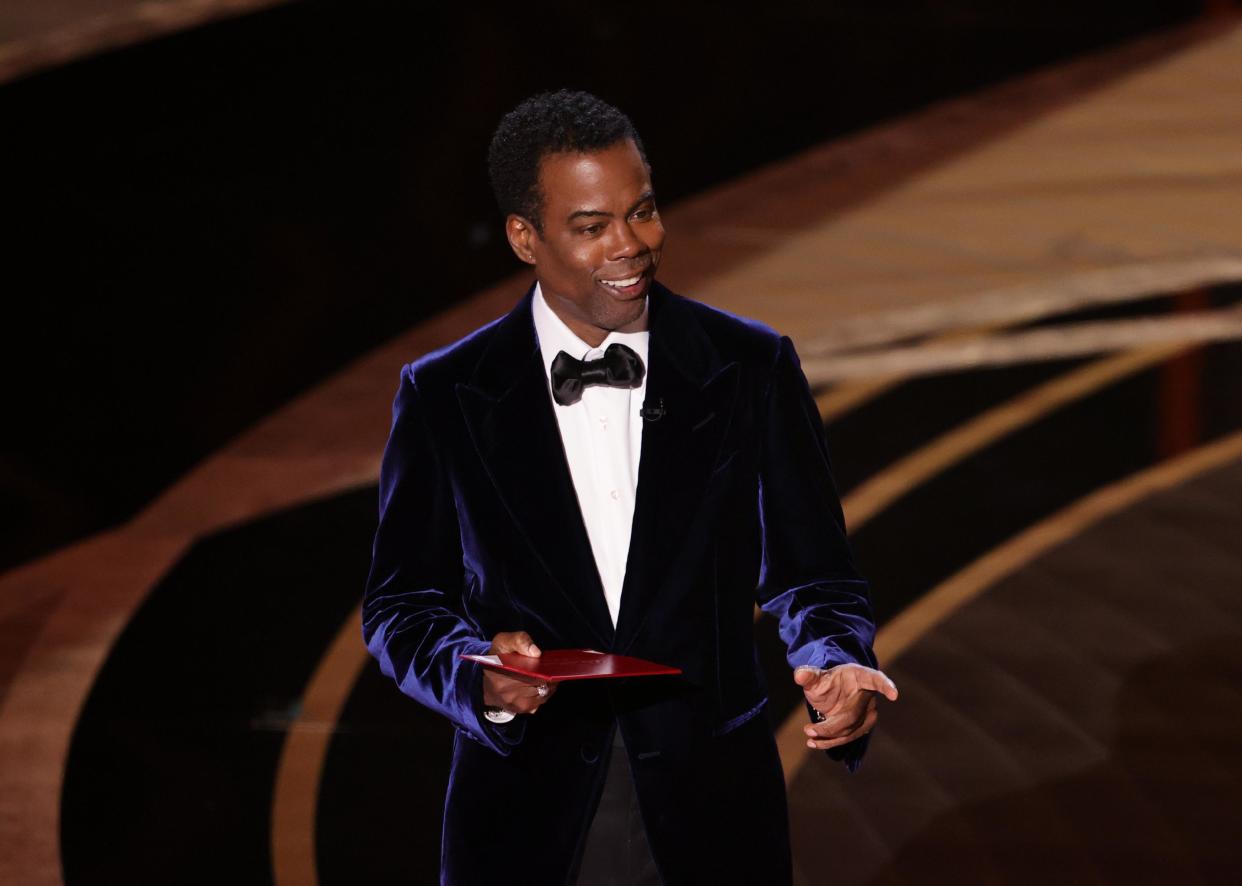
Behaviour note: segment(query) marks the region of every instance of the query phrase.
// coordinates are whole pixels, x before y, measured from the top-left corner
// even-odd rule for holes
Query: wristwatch
[[[494,706],[485,705],[483,709],[483,715],[489,721],[496,724],[504,724],[510,722],[515,718],[515,714],[498,707]]]

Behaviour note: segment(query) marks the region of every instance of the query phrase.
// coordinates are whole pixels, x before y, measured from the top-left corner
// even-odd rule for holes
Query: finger
[[[519,654],[534,657],[538,657],[541,653],[538,647],[528,633],[524,631],[516,631],[497,636],[504,637],[507,648],[503,651],[510,652],[515,652]]]
[[[512,696],[511,703],[516,712],[524,714],[532,713],[547,700],[547,696],[539,696],[533,687],[524,687]]]
[[[515,634],[511,632],[499,632],[492,638],[491,652],[497,654],[507,653],[515,651],[514,642]]]
[[[878,718],[878,710],[872,707],[852,725],[843,737],[849,742],[869,732],[874,726]]]
[[[876,713],[876,697],[873,696],[867,700],[867,705],[855,713],[852,722],[845,728],[846,734],[856,732],[862,728],[862,724],[867,721],[867,717],[870,717]]]
[[[540,706],[548,701],[555,692],[555,684],[525,683],[515,688],[508,697],[509,701],[513,706],[522,708],[521,713],[532,713]],[[540,694],[539,689],[540,684],[546,686],[545,694]]]
[[[485,704],[498,704],[502,705],[515,699],[526,686],[530,685],[529,681],[513,677],[488,669],[484,671],[483,682],[483,695]]]
[[[541,651],[527,632],[520,631],[515,633],[515,644],[519,653],[533,657],[540,657]]]
[[[554,686],[550,684],[546,695],[539,695],[535,685],[524,688],[520,695],[515,695],[506,707],[516,713],[524,715],[534,714],[550,699],[554,691]]]
[[[859,671],[856,676],[859,688],[871,690],[881,694],[890,701],[896,701],[898,697],[898,690],[894,682],[882,672],[874,669],[864,668]]]
[[[829,739],[808,739],[807,747],[818,750],[826,750],[844,745],[854,741],[870,732],[873,728],[878,718],[878,712],[872,710],[858,727],[844,735]]]
[[[855,715],[842,713],[843,714],[804,726],[804,733],[808,738],[827,739],[837,738],[849,734],[862,722],[865,715]]]
[[[807,724],[804,728],[804,732],[808,737],[828,739],[844,736],[856,730],[872,712],[876,711],[877,704],[874,696],[868,696],[865,703],[856,707],[843,708],[826,716],[822,720]]]

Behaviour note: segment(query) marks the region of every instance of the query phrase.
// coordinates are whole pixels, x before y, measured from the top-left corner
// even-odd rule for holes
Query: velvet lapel
[[[531,308],[533,287],[513,310],[501,319],[469,383],[457,385],[457,394],[467,426],[483,465],[515,523],[550,576],[557,593],[546,595],[547,606],[562,605],[567,614],[585,623],[602,648],[611,648],[614,632],[562,444],[535,333]],[[547,612],[548,621],[559,623],[555,613]]]
[[[736,362],[724,363],[687,303],[657,284],[652,287],[649,303],[649,345],[646,402],[648,409],[663,410],[663,415],[644,424],[634,519],[614,649],[623,653],[630,648],[649,614],[653,598],[661,592],[702,499],[732,418],[738,379]]]

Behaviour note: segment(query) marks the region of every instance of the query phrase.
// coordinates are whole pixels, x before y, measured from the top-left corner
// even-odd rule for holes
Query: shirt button
[[[610,495],[612,499],[617,500],[619,499],[619,490],[614,489],[610,491]]]
[[[600,416],[599,421],[601,428],[607,430],[608,420],[606,416]]]

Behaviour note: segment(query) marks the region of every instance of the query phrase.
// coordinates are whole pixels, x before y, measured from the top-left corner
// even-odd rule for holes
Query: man
[[[820,420],[791,343],[768,328],[674,295],[654,281],[665,238],[641,141],[627,117],[589,94],[559,91],[530,98],[502,120],[489,150],[489,168],[514,254],[534,268],[537,282],[511,313],[403,369],[381,475],[381,515],[364,603],[364,636],[372,653],[404,692],[449,718],[457,728],[444,824],[441,877],[448,883],[788,883],[791,877],[784,785],[754,647],[753,605],[777,617],[796,679],[818,721],[807,725],[808,744],[856,767],[875,719],[877,693],[895,700],[896,688],[875,667],[868,589],[852,565]],[[677,666],[682,676],[548,685],[506,678],[460,656],[513,651],[533,656],[552,648],[595,648]]]

